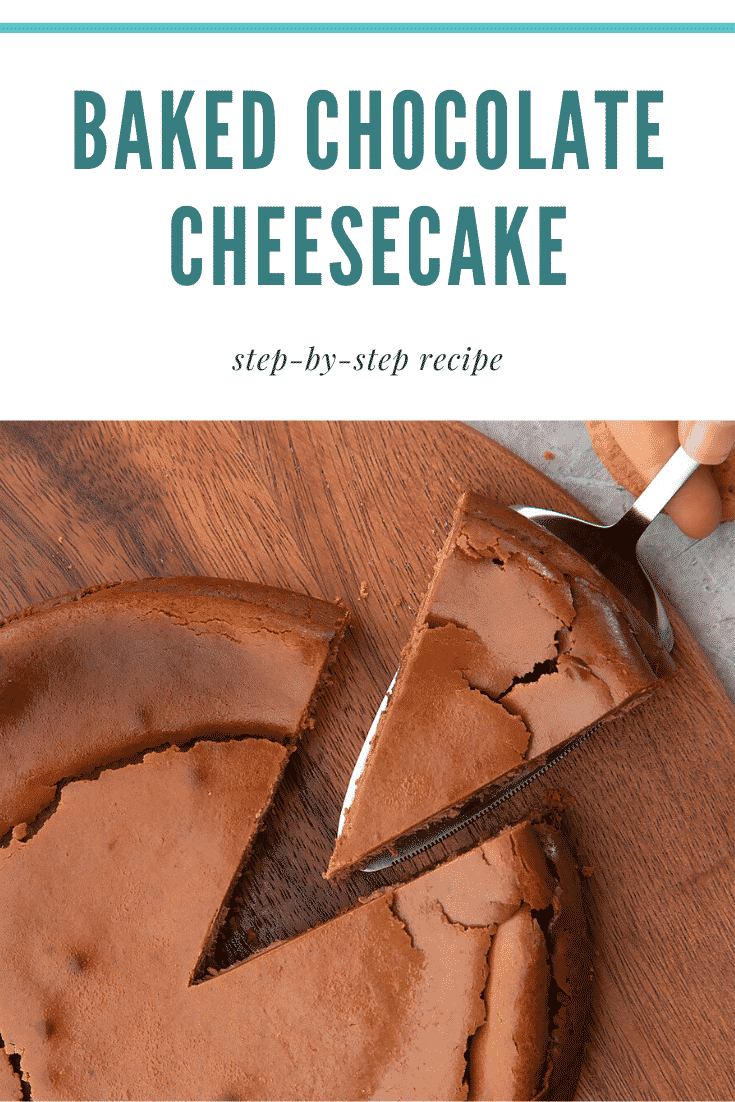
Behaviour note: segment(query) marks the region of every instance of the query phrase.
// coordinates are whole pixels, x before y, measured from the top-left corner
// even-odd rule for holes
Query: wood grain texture
[[[76,587],[141,576],[188,574],[238,577],[343,600],[355,616],[312,730],[294,757],[245,876],[220,959],[228,962],[269,941],[311,927],[391,878],[362,876],[336,887],[323,881],[346,783],[370,722],[392,675],[461,491],[469,487],[504,502],[544,506],[590,517],[573,498],[517,457],[468,427],[446,423],[48,423],[0,424],[0,616]],[[546,789],[565,789],[575,797],[567,819],[583,864],[595,868],[587,883],[596,949],[592,1022],[578,1098],[721,1099],[733,1097],[734,945],[731,848],[734,709],[675,610],[671,610],[678,673],[644,706],[605,727],[548,775],[514,798],[493,823],[503,823],[538,805]],[[426,858],[402,865],[394,880],[428,864]],[[454,848],[484,835],[477,827],[451,844]]]

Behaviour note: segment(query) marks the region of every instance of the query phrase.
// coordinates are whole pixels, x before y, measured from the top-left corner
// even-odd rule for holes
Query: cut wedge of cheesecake
[[[660,677],[674,669],[672,660],[642,616],[597,570],[561,541],[518,514],[470,492],[462,497],[412,634],[402,654],[398,676],[355,785],[353,799],[346,808],[326,877],[344,876],[371,856],[432,821],[452,814],[472,796],[493,786],[503,787],[531,765],[603,719],[630,707],[650,693]]]

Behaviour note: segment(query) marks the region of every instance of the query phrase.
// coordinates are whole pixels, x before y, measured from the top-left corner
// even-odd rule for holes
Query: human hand
[[[735,421],[607,421],[606,425],[618,445],[647,484],[682,443],[689,455],[704,464],[713,465],[723,462],[735,445]],[[713,532],[721,520],[721,499],[713,478],[705,466],[696,471],[671,500],[665,510],[686,535],[701,539]]]

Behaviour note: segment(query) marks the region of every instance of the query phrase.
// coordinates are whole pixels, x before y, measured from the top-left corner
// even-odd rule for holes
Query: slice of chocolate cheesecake
[[[518,514],[470,492],[462,497],[412,634],[402,654],[397,681],[373,739],[344,820],[326,876],[344,876],[370,856],[431,820],[447,814],[490,785],[502,787],[514,776],[604,718],[615,715],[644,698],[675,665],[652,630],[633,606],[591,565],[560,540]]]

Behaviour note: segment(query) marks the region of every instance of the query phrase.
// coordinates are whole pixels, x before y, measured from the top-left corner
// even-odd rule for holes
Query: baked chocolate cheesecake
[[[374,737],[327,870],[327,877],[345,876],[369,856],[434,819],[450,813],[477,793],[503,783],[589,727],[640,702],[675,665],[651,628],[634,607],[596,569],[563,542],[519,514],[471,492],[463,495],[411,636],[403,652],[397,681]]]
[[[54,798],[58,782],[162,744],[181,744],[210,734],[261,735],[290,746],[309,722],[315,689],[344,632],[347,616],[345,609],[305,596],[253,583],[206,578],[151,578],[89,588],[41,603],[0,623],[0,838],[20,822],[31,822]]]
[[[198,962],[217,929],[227,894],[280,773],[287,749],[266,739],[246,739],[150,752],[134,764],[105,769],[96,777],[63,785],[55,811],[25,840],[15,839],[0,854],[0,1031],[10,1051],[18,1053],[32,1099],[526,1099],[549,1094],[570,1098],[580,1053],[589,982],[587,929],[573,857],[558,830],[527,822],[403,886],[384,892],[340,917],[199,983],[191,983]]]

